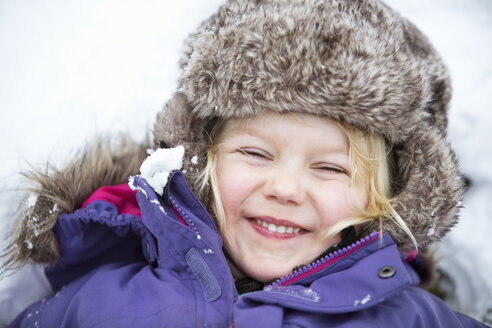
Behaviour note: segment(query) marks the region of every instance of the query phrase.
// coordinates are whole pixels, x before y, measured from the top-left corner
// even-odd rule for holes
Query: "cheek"
[[[367,201],[366,195],[353,188],[346,187],[336,188],[326,193],[325,195],[331,195],[328,197],[324,197],[320,200],[321,216],[323,219],[321,224],[325,227],[330,227],[337,222],[344,219],[352,217],[356,210],[365,210]]]
[[[363,211],[367,209],[369,198],[368,194],[366,190],[361,190],[357,188],[351,186],[350,191],[352,195],[352,208],[355,208],[356,210]]]
[[[246,191],[247,187],[246,180],[244,174],[237,169],[237,166],[231,165],[227,165],[219,163],[217,167],[217,177],[218,187],[226,217],[226,222],[230,213],[235,213],[237,209],[245,198],[247,193]]]

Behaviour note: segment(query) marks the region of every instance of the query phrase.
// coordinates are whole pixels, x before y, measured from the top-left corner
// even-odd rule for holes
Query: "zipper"
[[[372,242],[380,237],[380,233],[376,231],[347,246],[332,252],[327,255],[316,260],[311,263],[300,268],[296,269],[273,282],[268,286],[286,286],[291,285],[311,275],[321,271],[343,258],[344,258],[358,250],[368,243]],[[169,199],[172,211],[178,219],[180,223],[191,229],[196,234],[197,239],[201,239],[200,233],[192,221],[181,207],[176,202],[172,196],[169,196]]]
[[[178,219],[180,223],[181,223],[192,230],[196,235],[197,239],[201,239],[200,233],[195,225],[185,212],[176,202],[172,196],[169,196],[168,200],[169,199],[172,211]]]
[[[309,264],[294,270],[292,272],[281,277],[268,286],[286,286],[291,285],[311,275],[321,271],[341,259],[353,253],[361,248],[365,245],[379,238],[380,237],[380,233],[376,231],[347,246],[332,252],[327,255],[316,260]]]

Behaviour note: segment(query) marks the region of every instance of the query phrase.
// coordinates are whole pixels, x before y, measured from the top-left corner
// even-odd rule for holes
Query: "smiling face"
[[[216,170],[218,188],[225,216],[225,237],[224,246],[234,262],[247,276],[263,282],[279,277],[290,272],[295,266],[308,263],[313,260],[329,247],[341,240],[339,235],[326,238],[328,229],[339,221],[352,216],[355,209],[364,209],[367,197],[351,184],[351,172],[348,140],[340,128],[329,120],[307,114],[290,114],[284,115],[269,113],[247,120],[232,120],[227,122],[219,139],[219,151]]]

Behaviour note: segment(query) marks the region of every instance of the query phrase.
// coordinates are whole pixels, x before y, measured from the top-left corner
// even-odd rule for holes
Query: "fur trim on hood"
[[[4,251],[5,261],[2,268],[6,270],[19,268],[29,261],[36,263],[54,263],[59,257],[58,246],[53,229],[60,213],[70,213],[80,208],[84,201],[97,189],[102,186],[109,185],[109,186],[127,182],[129,176],[138,174],[141,163],[147,155],[145,145],[135,143],[125,137],[116,140],[99,139],[87,146],[72,159],[64,168],[60,169],[48,164],[44,171],[37,170],[24,174],[34,185],[29,191],[29,198],[21,202],[19,212],[19,223],[10,243]]]
[[[439,239],[456,223],[463,187],[454,153],[446,142],[447,112],[451,91],[447,69],[429,42],[415,26],[378,0],[341,1],[337,0],[230,0],[188,38],[181,64],[183,70],[178,91],[158,116],[154,128],[154,139],[157,147],[161,141],[170,146],[184,145],[186,150],[184,165],[189,182],[204,204],[210,203],[207,192],[200,193],[197,185],[193,185],[206,163],[207,132],[217,119],[243,118],[269,111],[278,113],[297,112],[314,114],[345,122],[364,130],[383,135],[391,146],[395,172],[394,208],[407,224],[421,248]],[[383,229],[390,231],[401,250],[408,250],[414,247],[407,235],[391,220],[384,220]],[[375,222],[363,225],[361,233],[379,229],[379,224]],[[198,155],[198,164],[190,160]]]

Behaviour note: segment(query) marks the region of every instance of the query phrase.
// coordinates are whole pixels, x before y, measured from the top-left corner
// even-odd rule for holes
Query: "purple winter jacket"
[[[51,297],[33,304],[17,317],[9,327],[249,327],[486,327],[467,316],[454,312],[438,298],[418,287],[419,277],[409,264],[404,262],[389,234],[382,237],[375,233],[306,267],[297,270],[259,291],[238,296],[232,276],[223,253],[221,237],[209,215],[188,187],[182,174],[176,171],[171,176],[163,197],[157,196],[144,179],[135,176],[134,184],[139,190],[136,196],[142,217],[130,214],[119,214],[117,206],[108,200],[96,200],[74,213],[60,215],[55,231],[59,244],[60,260],[45,271],[55,292]]]

